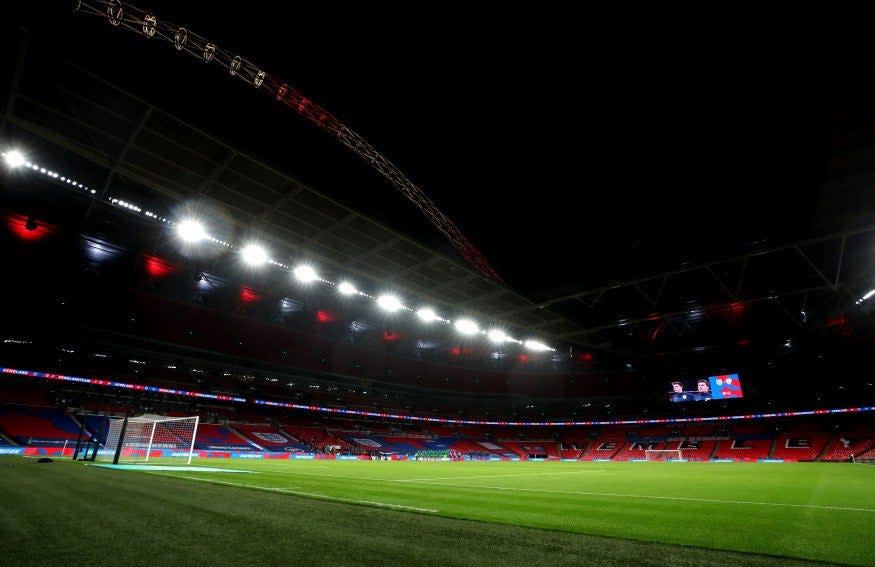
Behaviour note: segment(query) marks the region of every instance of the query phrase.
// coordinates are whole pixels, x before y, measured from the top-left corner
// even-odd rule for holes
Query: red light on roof
[[[849,324],[849,321],[847,315],[843,313],[829,319],[824,326],[829,327],[835,327],[839,328],[842,336],[852,336],[853,332]]]
[[[527,362],[529,359],[529,355],[524,353],[523,353],[519,355],[519,360],[522,362]]]
[[[320,323],[328,323],[336,320],[336,316],[329,312],[324,310],[318,310],[316,313],[316,320]]]
[[[168,274],[175,270],[175,266],[164,260],[155,256],[147,255],[145,257],[145,265],[146,273],[151,277],[160,277]]]
[[[6,217],[6,223],[11,232],[19,239],[26,242],[33,242],[41,240],[57,231],[57,227],[44,222],[22,214],[11,214]]]
[[[652,344],[662,331],[666,328],[667,324],[667,320],[662,320],[655,328],[651,334],[651,335],[649,340]]]
[[[400,334],[396,331],[386,330],[383,334],[383,340],[388,342],[392,342],[396,341],[400,338]]]
[[[731,312],[734,314],[739,314],[743,312],[745,308],[745,304],[735,301],[737,302],[732,302],[729,307],[730,307]]]
[[[584,352],[579,355],[580,360],[584,362],[592,362],[593,360],[593,354],[589,352]]]
[[[456,347],[452,347],[450,350],[450,354],[453,356],[459,356],[461,353],[461,348],[457,346]]]
[[[263,299],[263,295],[258,292],[252,288],[248,286],[243,286],[241,290],[241,301],[248,303],[258,301]]]

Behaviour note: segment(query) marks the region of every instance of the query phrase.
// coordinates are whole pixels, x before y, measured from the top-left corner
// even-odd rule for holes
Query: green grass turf
[[[24,458],[0,459],[0,540],[13,565],[73,564],[90,565],[477,565],[757,565],[803,566],[813,563],[774,556],[789,556],[860,565],[875,565],[875,466],[837,464],[579,463],[442,463],[209,460],[205,465],[255,470],[258,474],[135,472],[103,469],[66,462],[43,465]],[[414,513],[387,507],[407,506],[424,510]]]

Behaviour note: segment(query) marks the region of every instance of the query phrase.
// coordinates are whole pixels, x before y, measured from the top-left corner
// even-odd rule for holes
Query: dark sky
[[[586,18],[556,9],[475,8],[464,4],[358,5],[325,2],[296,5],[289,14],[268,3],[226,5],[200,0],[184,2],[142,0],[137,4],[235,51],[301,90],[359,133],[417,183],[461,229],[511,286],[537,299],[565,289],[590,286],[868,222],[875,202],[863,182],[835,183],[849,170],[865,168],[865,164],[848,164],[848,151],[873,139],[874,43],[851,28],[818,22],[798,27],[785,20],[715,18],[685,14],[591,14]],[[305,181],[314,188],[383,221],[428,244],[449,251],[440,236],[396,190],[331,138],[253,89],[169,48],[110,27],[103,19],[70,13],[66,2],[34,5],[18,17],[37,37],[49,38],[71,58],[144,98]]]

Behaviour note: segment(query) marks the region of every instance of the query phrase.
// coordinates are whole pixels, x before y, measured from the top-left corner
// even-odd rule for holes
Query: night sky
[[[232,10],[204,0],[184,2],[141,0],[138,5],[235,51],[302,91],[368,140],[427,193],[514,288],[537,300],[568,289],[578,289],[873,222],[875,192],[869,189],[873,160],[857,150],[871,144],[875,131],[875,41],[845,25],[798,26],[676,14],[592,14],[585,19],[557,10],[501,9],[442,3],[397,7],[326,2],[296,6],[293,13],[278,12],[268,3],[241,4]],[[27,6],[3,25],[25,25],[37,41],[58,46],[70,59],[103,75],[137,95],[285,171],[314,188],[450,255],[449,245],[397,191],[344,147],[265,95],[167,47],[110,27],[105,20],[71,13],[67,2]],[[6,34],[7,53],[15,53],[16,34]]]

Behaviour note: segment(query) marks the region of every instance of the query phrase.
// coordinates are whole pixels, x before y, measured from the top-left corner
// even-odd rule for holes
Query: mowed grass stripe
[[[448,477],[429,477],[418,479],[395,479],[394,482],[419,482],[439,480],[458,480],[488,478],[527,477],[540,476],[549,476],[575,474],[586,474],[608,472],[604,469],[580,469],[582,470],[562,471],[534,472],[511,474],[506,474],[460,475]]]
[[[875,467],[820,463],[771,465],[748,464],[718,465],[686,463],[610,463],[607,474],[556,475],[530,474],[568,470],[581,471],[594,465],[583,463],[429,463],[336,462],[333,469],[312,469],[309,462],[259,462],[248,463],[260,474],[247,477],[247,483],[281,486],[285,483],[301,486],[301,490],[341,498],[386,501],[439,510],[442,515],[490,522],[667,543],[790,556],[863,565],[875,565],[875,514],[841,508],[875,509]],[[452,476],[447,472],[457,472],[464,486],[448,486],[459,483],[395,482],[391,481]],[[494,478],[464,480],[478,474]]]
[[[448,566],[493,565],[618,567],[632,565],[680,567],[722,567],[726,565],[745,567],[814,567],[824,564],[765,556],[680,547],[484,523],[303,498],[256,490],[169,478],[160,475],[84,467],[71,463],[38,464],[16,458],[0,458],[0,496],[4,505],[0,528],[9,564],[24,567],[60,564],[95,567],[182,565],[194,567],[297,565],[320,566]]]
[[[470,488],[488,490],[498,490],[521,491],[554,494],[561,494],[628,499],[644,499],[673,500],[691,502],[766,506],[795,507],[830,510],[838,510],[868,513],[875,513],[875,509],[831,506],[812,504],[803,504],[779,502],[768,502],[733,500],[677,497],[673,496],[644,495],[617,493],[588,492],[514,487],[466,485],[454,483],[410,481],[422,484],[462,488]]]
[[[300,491],[295,489],[296,487],[283,488],[275,487],[267,487],[255,485],[222,481],[215,479],[206,479],[192,476],[178,475],[173,475],[174,478],[181,478],[185,479],[224,485],[276,492],[319,499],[356,504],[363,504],[398,509],[408,510],[420,512],[437,513],[437,510],[391,503],[362,500],[357,500],[340,498]]]

